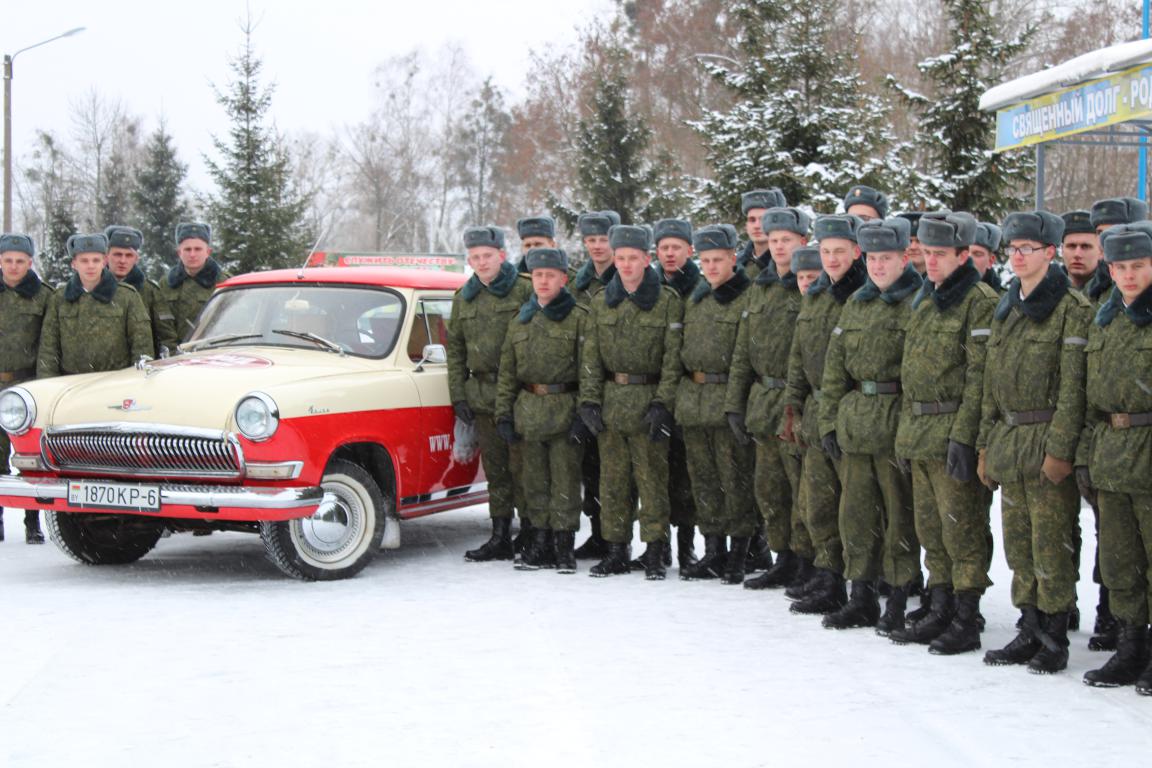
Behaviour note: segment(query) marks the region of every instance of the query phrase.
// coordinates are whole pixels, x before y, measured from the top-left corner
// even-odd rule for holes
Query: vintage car
[[[400,520],[487,501],[487,488],[474,443],[462,429],[459,440],[448,394],[445,345],[453,291],[466,279],[461,274],[438,270],[324,267],[247,274],[222,282],[202,312],[195,331],[177,355],[119,371],[36,380],[0,393],[0,425],[11,434],[13,474],[0,477],[0,505],[44,509],[49,533],[63,551],[84,564],[123,564],[142,558],[167,532],[258,531],[270,559],[285,573],[296,578],[329,580],[353,576],[370,562],[378,549],[400,546]]]

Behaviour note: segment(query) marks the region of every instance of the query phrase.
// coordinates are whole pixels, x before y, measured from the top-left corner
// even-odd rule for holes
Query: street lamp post
[[[78,27],[19,50],[12,54],[4,56],[3,63],[4,95],[4,182],[3,205],[3,232],[10,232],[12,227],[12,147],[11,124],[11,86],[13,75],[13,63],[16,56],[23,52],[33,49],[62,38],[71,36],[84,31],[86,27]]]

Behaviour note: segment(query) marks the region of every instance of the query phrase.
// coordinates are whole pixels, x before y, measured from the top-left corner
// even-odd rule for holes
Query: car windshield
[[[185,345],[186,350],[235,345],[261,344],[325,350],[368,357],[383,357],[392,351],[401,325],[404,303],[401,297],[390,291],[372,288],[313,284],[309,285],[239,287],[222,291],[214,295],[201,314],[196,330]]]

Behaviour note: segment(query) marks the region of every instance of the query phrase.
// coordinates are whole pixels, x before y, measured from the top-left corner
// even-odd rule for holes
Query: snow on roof
[[[1087,53],[1047,69],[1002,83],[987,90],[980,99],[979,108],[984,111],[994,111],[1009,105],[1023,101],[1045,93],[1068,87],[1137,65],[1152,60],[1152,40],[1144,39],[1115,45]]]

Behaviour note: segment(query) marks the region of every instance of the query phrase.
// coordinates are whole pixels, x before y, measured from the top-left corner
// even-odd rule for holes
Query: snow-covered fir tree
[[[182,193],[187,167],[179,161],[171,134],[167,132],[166,125],[162,122],[145,144],[142,162],[136,173],[132,199],[137,212],[137,223],[143,235],[142,267],[152,279],[159,279],[176,263],[175,230],[178,223],[190,217],[188,205]]]

